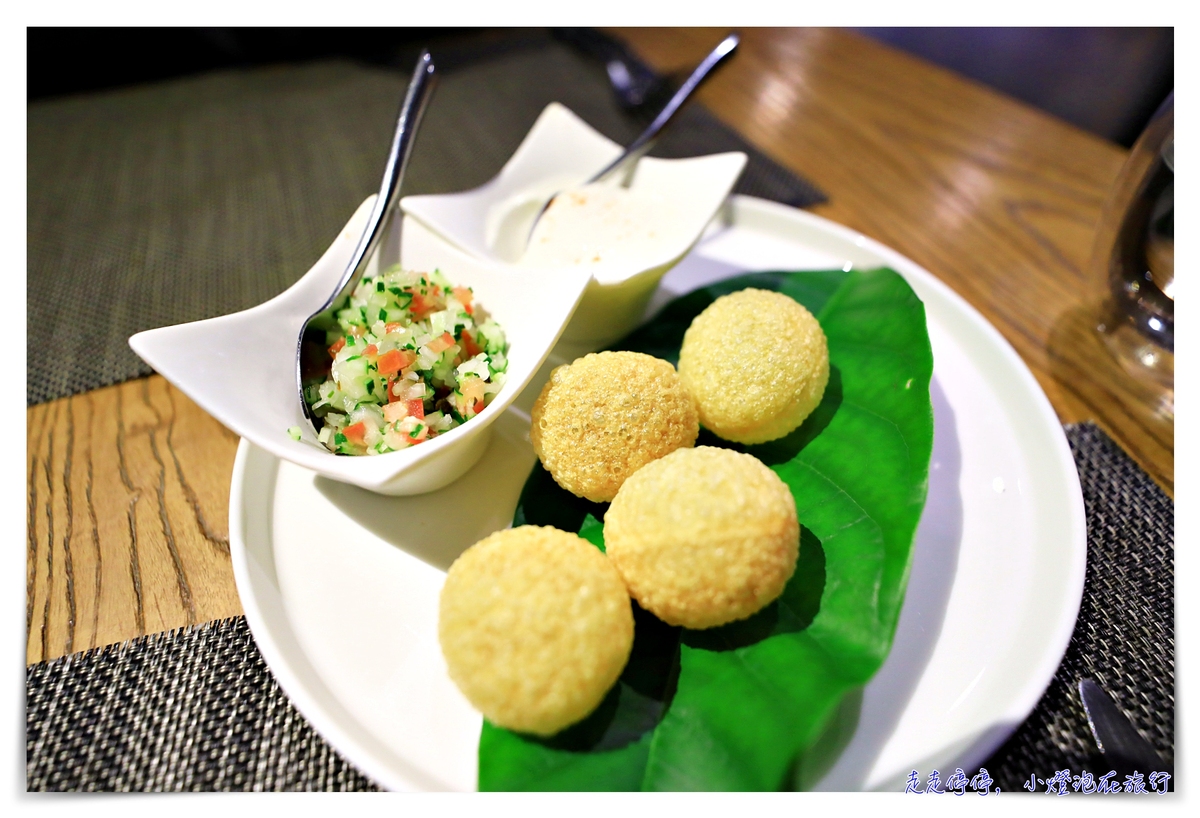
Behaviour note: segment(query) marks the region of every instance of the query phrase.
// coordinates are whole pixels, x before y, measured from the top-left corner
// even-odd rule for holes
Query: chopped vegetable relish
[[[352,455],[381,454],[414,446],[460,425],[483,411],[503,385],[508,345],[501,327],[475,302],[470,288],[452,286],[440,272],[410,272],[395,265],[376,277],[364,277],[350,297],[321,318],[331,364],[323,381],[318,378],[305,382],[304,395],[314,414],[325,422],[318,435],[319,441],[335,453]]]

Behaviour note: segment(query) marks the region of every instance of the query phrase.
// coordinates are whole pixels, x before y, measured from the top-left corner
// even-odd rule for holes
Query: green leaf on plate
[[[603,533],[603,523],[588,513],[578,531],[579,535],[593,544],[602,552],[606,552]]]
[[[899,274],[883,270],[758,273],[724,281],[681,296],[619,345],[676,362],[682,338],[692,319],[718,296],[747,287],[780,290],[816,314],[828,339],[832,374],[821,405],[799,429],[781,440],[754,446],[731,445],[702,430],[698,445],[720,445],[751,453],[775,470],[792,490],[802,527],[799,563],[781,598],[747,620],[697,632],[668,626],[635,605],[635,645],[620,680],[593,715],[548,740],[524,736],[484,723],[479,750],[479,785],[481,790],[772,790],[794,785],[805,753],[813,748],[845,696],[865,684],[879,668],[890,649],[912,561],[912,544],[926,494],[933,430],[929,385],[933,367],[923,305]],[[580,534],[602,549],[604,506],[566,493],[538,464],[525,485],[513,524],[551,525]]]

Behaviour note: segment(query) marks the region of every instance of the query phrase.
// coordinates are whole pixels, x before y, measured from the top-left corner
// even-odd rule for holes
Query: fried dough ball
[[[702,446],[675,452],[644,467],[626,481],[605,515],[605,541],[608,555],[639,604],[667,623],[694,629],[714,627],[752,615],[777,598],[794,572],[799,550],[799,524],[794,500],[788,487],[776,474],[753,456],[720,448]]]
[[[826,338],[815,317],[795,300],[777,292],[747,288],[718,298],[693,320],[684,337],[679,360],[679,376],[696,401],[701,424],[723,439],[744,444],[761,443],[783,437],[801,425],[821,401],[829,376],[829,359]]]
[[[625,480],[644,465],[682,447],[693,447],[699,430],[696,406],[670,363],[642,353],[609,351],[590,354],[555,369],[532,409],[531,442],[541,462],[559,485],[576,495],[597,502],[611,501]]]
[[[548,736],[588,716],[601,702],[624,668],[632,647],[634,623],[630,598],[617,571],[602,552],[576,535],[548,527],[524,526],[494,533],[465,551],[450,567],[440,598],[439,639],[450,675],[466,698],[493,723],[511,730]]]

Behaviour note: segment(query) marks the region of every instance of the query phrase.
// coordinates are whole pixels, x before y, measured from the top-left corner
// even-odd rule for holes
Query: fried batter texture
[[[621,577],[606,556],[581,537],[549,527],[525,526],[494,533],[465,551],[450,568],[440,598],[439,639],[450,675],[466,698],[494,724],[516,731],[548,736],[586,717],[599,705],[624,668],[632,646],[634,625],[630,598]]]
[[[701,424],[723,439],[746,444],[761,443],[783,437],[798,427],[821,402],[829,376],[829,359],[826,338],[815,317],[798,302],[780,293],[750,288],[719,297],[694,319],[684,337],[679,360],[679,376],[696,403]]]
[[[609,559],[624,579],[631,594],[641,606],[668,623],[695,629],[710,628],[748,617],[779,597],[794,571],[799,551],[799,525],[795,504],[789,489],[775,473],[751,455],[713,447],[704,446],[676,451],[643,467],[624,483],[605,515],[605,541]]]
[[[693,446],[699,431],[697,409],[671,363],[638,352],[609,352],[591,353],[567,365],[556,368],[532,409],[531,442],[540,460],[559,485],[574,494],[596,502],[611,502],[624,481],[642,466],[680,448]]]

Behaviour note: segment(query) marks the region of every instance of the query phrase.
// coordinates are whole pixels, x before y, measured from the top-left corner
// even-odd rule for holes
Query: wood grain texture
[[[737,55],[699,93],[699,98],[719,118],[781,164],[812,179],[830,195],[830,202],[812,209],[901,251],[950,285],[998,328],[1029,366],[1064,423],[1094,420],[1160,484],[1173,495],[1173,421],[1115,364],[1092,331],[1103,285],[1088,273],[1088,262],[1104,199],[1127,154],[1122,148],[948,71],[846,31],[825,29],[746,29]],[[716,29],[615,29],[652,67],[665,72],[697,62],[726,32]]]
[[[737,56],[699,94],[710,110],[775,160],[818,183],[831,198],[815,211],[894,247],[948,283],[998,328],[1028,364],[1064,423],[1094,419],[1162,485],[1173,492],[1173,423],[1161,419],[1098,344],[1090,302],[1097,291],[1085,270],[1104,197],[1126,154],[1120,148],[972,82],[846,31],[747,29]],[[228,558],[228,490],[237,439],[161,378],[156,376],[27,409],[28,479],[27,658],[30,662],[241,612]],[[725,32],[713,29],[622,29],[617,32],[659,71],[691,67]]]
[[[242,613],[231,570],[227,527],[229,482],[237,438],[157,375],[27,409],[28,536],[27,541],[27,662],[39,661],[156,632]]]

